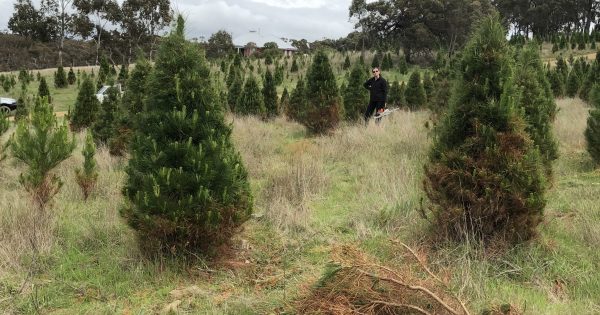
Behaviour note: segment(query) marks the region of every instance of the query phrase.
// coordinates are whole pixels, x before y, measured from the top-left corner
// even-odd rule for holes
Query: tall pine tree
[[[264,78],[264,85],[262,91],[263,98],[266,112],[266,116],[269,118],[277,116],[279,113],[277,94],[274,77],[272,75],[269,69],[267,69]]]
[[[228,240],[238,227],[250,217],[253,203],[246,171],[231,139],[231,127],[225,122],[223,108],[219,103],[209,66],[202,53],[192,44],[184,39],[184,19],[179,15],[175,30],[161,42],[156,59],[155,68],[148,81],[148,95],[144,111],[136,125],[129,163],[126,169],[127,178],[123,192],[128,202],[121,213],[131,227],[137,232],[140,247],[148,254],[154,254],[158,251],[177,255],[196,252],[207,253],[213,246]]]
[[[348,82],[348,84],[343,92],[343,101],[345,112],[345,116],[347,120],[354,121],[361,119],[369,101],[369,91],[363,87],[364,82],[368,79],[368,76],[364,69],[364,65],[357,63],[352,68]]]
[[[542,158],[526,130],[526,123],[518,104],[519,90],[513,82],[513,53],[506,40],[505,31],[496,16],[484,19],[467,44],[462,55],[448,110],[434,132],[434,140],[425,169],[424,187],[429,200],[435,230],[444,237],[459,240],[481,240],[486,243],[502,240],[509,242],[519,242],[530,238],[536,234],[536,227],[542,221],[545,204],[544,192],[546,188]]]
[[[84,128],[90,127],[94,122],[98,113],[100,105],[94,91],[94,85],[91,78],[85,75],[83,81],[80,87],[73,111],[69,113],[69,118],[70,126],[73,131],[78,131]]]
[[[251,73],[246,80],[243,87],[242,91],[239,97],[235,108],[235,112],[242,115],[255,115],[263,118],[266,114],[266,110],[264,100],[259,86],[257,81]]]
[[[420,109],[426,104],[427,100],[426,92],[423,85],[421,81],[421,77],[419,71],[416,70],[410,75],[405,94],[406,100],[410,109],[412,110],[416,110]]]

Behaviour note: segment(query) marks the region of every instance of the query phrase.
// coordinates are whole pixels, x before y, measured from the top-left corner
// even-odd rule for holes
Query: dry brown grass
[[[557,105],[560,111],[554,123],[554,128],[555,134],[560,145],[560,149],[562,153],[578,153],[586,150],[586,144],[583,134],[586,127],[586,123],[589,109],[587,105],[578,98],[567,98],[557,100]]]

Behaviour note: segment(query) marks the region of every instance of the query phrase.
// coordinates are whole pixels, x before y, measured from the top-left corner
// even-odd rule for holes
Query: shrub
[[[108,88],[107,94],[100,106],[100,110],[97,117],[92,124],[92,132],[94,140],[97,144],[108,144],[109,140],[115,136],[116,136],[116,124],[118,120],[118,114],[120,106],[120,95],[115,87]]]
[[[67,76],[62,66],[59,66],[57,70],[54,75],[54,86],[57,88],[64,88],[68,86]]]
[[[69,85],[72,85],[76,83],[77,79],[77,78],[74,71],[72,67],[71,67],[68,73],[67,77],[67,81]]]
[[[255,115],[263,118],[266,113],[266,110],[264,101],[258,83],[254,77],[251,73],[246,80],[243,87],[242,91],[236,103],[235,112],[242,115]]]
[[[127,203],[121,210],[121,214],[137,234],[140,247],[146,254],[167,253],[178,255],[197,252],[206,253],[214,246],[228,240],[238,227],[250,217],[253,202],[245,168],[231,140],[231,127],[225,121],[223,108],[218,101],[208,63],[200,51],[184,39],[183,18],[178,16],[176,29],[161,42],[156,58],[155,68],[148,81],[148,95],[145,106],[146,110],[140,114],[139,122],[135,126],[130,159],[126,168],[126,182],[123,191]]]
[[[364,82],[369,78],[362,64],[357,63],[352,68],[348,82],[348,84],[343,92],[343,101],[346,119],[349,120],[354,121],[361,119],[369,101],[369,91],[363,87]]]
[[[420,109],[425,105],[427,100],[426,97],[426,93],[423,85],[421,81],[421,77],[419,71],[413,71],[409,79],[406,90],[405,94],[408,105],[411,110],[415,110]]]
[[[483,20],[464,50],[455,82],[448,111],[434,130],[434,140],[425,169],[424,189],[430,201],[429,208],[433,217],[433,229],[444,237],[457,240],[477,239],[488,245],[490,241],[503,240],[510,242],[517,242],[531,238],[536,232],[536,227],[542,220],[545,203],[544,195],[546,187],[542,159],[525,129],[526,125],[522,112],[518,107],[519,90],[513,82],[513,54],[506,40],[505,31],[496,17],[490,17]]]

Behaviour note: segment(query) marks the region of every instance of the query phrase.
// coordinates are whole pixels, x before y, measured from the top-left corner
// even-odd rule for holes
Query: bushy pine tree
[[[233,79],[228,91],[228,102],[229,108],[232,112],[236,112],[236,106],[242,92],[243,88],[244,81],[243,77],[239,71],[234,71],[234,73],[230,74]]]
[[[292,64],[290,69],[291,70],[289,71],[293,73],[298,71],[298,67],[297,60],[296,58],[293,58]]]
[[[20,93],[17,101],[18,105],[15,112],[14,119],[17,122],[23,119],[27,120],[29,115],[29,109],[31,105],[32,101],[31,97],[28,94],[27,89],[27,85],[22,83]]]
[[[264,100],[259,86],[257,81],[254,76],[250,74],[244,83],[242,91],[236,103],[235,112],[242,115],[255,115],[263,118],[266,114],[266,110]]]
[[[269,118],[275,117],[279,114],[278,99],[274,77],[272,76],[270,71],[267,68],[264,79],[264,85],[262,90],[262,94],[266,112],[266,117]]]
[[[98,169],[95,157],[96,148],[92,134],[88,129],[82,153],[84,160],[83,165],[83,169],[79,168],[76,168],[75,171],[76,180],[83,194],[85,200],[87,200],[94,189],[95,188],[98,176]]]
[[[516,78],[515,82],[521,90],[522,95],[519,99],[518,104],[523,108],[527,125],[526,130],[537,147],[541,155],[548,176],[552,175],[552,162],[558,158],[558,144],[555,139],[552,132],[552,123],[557,113],[557,109],[553,94],[544,74],[543,65],[540,58],[538,45],[530,42],[519,53],[516,70]]]
[[[98,88],[102,87],[102,85],[108,82],[111,76],[111,70],[110,65],[106,57],[107,56],[102,55],[100,59],[100,65],[98,74],[97,87]]]
[[[67,75],[62,66],[59,66],[57,70],[54,75],[54,86],[57,88],[64,88],[68,86]]]
[[[69,136],[66,124],[59,125],[52,108],[45,98],[38,98],[32,112],[31,121],[22,120],[18,123],[17,128],[11,139],[11,150],[14,157],[27,166],[27,170],[20,175],[20,183],[31,196],[38,209],[43,211],[54,195],[58,193],[63,183],[57,175],[51,173],[61,162],[70,156],[76,145],[74,138]]]
[[[401,74],[407,74],[408,72],[408,64],[406,60],[406,56],[405,55],[401,55],[400,58],[398,66],[398,70],[400,73]]]
[[[307,106],[299,122],[306,126],[311,133],[325,133],[336,127],[343,115],[343,107],[335,77],[326,53],[323,51],[318,51],[314,56],[313,61],[307,74],[306,94],[307,100]]]
[[[423,88],[424,88],[427,102],[428,104],[433,97],[434,89],[434,85],[432,77],[430,72],[429,71],[425,71],[425,73],[423,77]]]
[[[441,235],[451,239],[462,240],[478,239],[486,242],[501,240],[516,242],[528,239],[535,235],[537,225],[542,221],[545,204],[544,194],[546,187],[541,157],[525,129],[526,125],[522,112],[516,102],[520,96],[513,80],[513,54],[506,40],[505,31],[496,16],[483,19],[465,48],[459,66],[448,111],[434,131],[434,140],[425,169],[424,189],[430,201],[430,209],[433,216],[433,228]]]
[[[393,81],[390,85],[390,87],[387,100],[387,104],[393,106],[399,106],[400,100],[402,96],[400,93],[400,85],[398,81]],[[346,104],[345,100],[343,104]]]
[[[383,54],[379,51],[377,51],[377,52],[373,57],[371,65],[371,68],[380,67],[381,65]]]
[[[253,203],[246,171],[231,139],[231,127],[225,122],[223,108],[219,103],[208,64],[202,53],[184,38],[183,18],[178,16],[176,29],[162,41],[158,51],[154,70],[149,78],[146,111],[141,114],[140,121],[136,126],[130,159],[126,170],[127,178],[123,191],[128,203],[122,210],[121,214],[138,235],[139,245],[145,253],[152,255],[158,251],[178,255],[200,251],[206,254],[214,245],[227,241],[239,226],[249,218]]]
[[[393,67],[393,61],[392,61],[390,53],[388,53],[383,56],[383,59],[381,63],[382,70],[391,70]]]
[[[578,93],[580,85],[580,79],[575,69],[572,69],[569,74],[566,85],[566,95],[569,97],[575,97]]]
[[[589,96],[590,104],[592,105],[592,109],[590,110],[588,119],[587,120],[587,126],[584,135],[585,135],[586,143],[587,150],[595,164],[598,165],[600,164],[600,84],[595,84],[592,88]]]
[[[346,55],[345,58],[342,68],[344,70],[350,69],[351,65],[350,59],[348,55]]]
[[[128,67],[124,64],[122,64],[119,71],[117,79],[118,81],[124,84],[128,79],[129,77],[129,71]]]
[[[292,93],[290,97],[290,103],[286,111],[286,115],[294,120],[299,121],[303,120],[308,104],[306,97],[306,83],[304,79],[300,77],[297,82],[296,87]]]
[[[565,93],[565,85],[561,74],[556,70],[550,70],[546,73],[548,73],[548,80],[550,84],[554,97],[559,98],[560,98],[564,97]]]
[[[67,77],[67,81],[69,85],[72,85],[76,83],[77,79],[74,71],[72,67],[69,70]]]
[[[49,88],[45,79],[45,77],[41,77],[40,82],[38,88],[38,95],[39,97],[43,97],[47,99],[48,103],[52,104],[52,98],[50,94]]]
[[[72,131],[77,131],[92,126],[97,116],[100,105],[94,91],[94,85],[91,78],[85,75],[83,81],[79,90],[77,98],[75,102],[73,111],[69,113],[69,123]]]
[[[368,79],[368,76],[364,69],[364,65],[357,63],[352,67],[348,81],[348,84],[343,91],[343,100],[345,116],[346,120],[355,121],[361,119],[369,101],[369,91],[363,87],[364,82]]]
[[[556,66],[556,70],[561,76],[562,81],[565,82],[567,81],[569,70],[568,66],[563,57],[562,54],[558,57],[557,56]]]
[[[107,90],[107,94],[100,106],[100,110],[97,117],[92,124],[92,132],[94,140],[97,144],[108,144],[110,139],[116,136],[118,117],[120,105],[120,95],[115,87],[112,87]]]
[[[280,100],[280,111],[283,113],[287,113],[290,103],[290,96],[286,86],[284,87]]]
[[[408,82],[405,94],[406,100],[410,109],[415,110],[421,109],[427,102],[426,93],[423,85],[421,81],[421,77],[419,71],[416,70],[412,72]]]
[[[122,105],[126,112],[127,112],[131,115],[136,114],[143,111],[143,101],[147,94],[146,83],[149,76],[152,70],[152,65],[141,55],[136,61],[135,66],[131,72],[126,84],[126,88],[123,94],[122,101]]]
[[[584,79],[579,92],[579,97],[583,100],[588,101],[589,99],[590,92],[595,84],[600,83],[600,52],[596,52],[596,58],[585,74]]]

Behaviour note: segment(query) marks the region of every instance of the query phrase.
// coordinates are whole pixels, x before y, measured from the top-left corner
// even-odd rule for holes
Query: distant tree
[[[229,108],[232,112],[236,112],[237,110],[236,106],[243,89],[244,79],[240,72],[236,72],[231,75],[233,81],[229,87],[228,94],[228,102]]]
[[[346,120],[355,121],[361,119],[369,101],[369,91],[363,87],[364,82],[369,78],[362,64],[356,63],[352,68],[348,82],[348,84],[344,90],[342,90],[343,96],[343,101],[345,116]]]
[[[574,69],[570,71],[567,81],[566,86],[566,95],[569,97],[575,97],[577,94],[579,90],[580,86],[580,79],[575,70]]]
[[[266,110],[264,100],[259,86],[257,81],[251,73],[246,79],[241,93],[237,101],[235,108],[235,112],[242,115],[253,115],[263,117],[266,115]]]
[[[280,111],[283,113],[287,113],[290,105],[290,96],[286,86],[285,86],[280,99]]]
[[[82,152],[84,159],[83,165],[83,169],[79,168],[76,168],[75,171],[76,180],[81,189],[85,200],[87,200],[96,185],[97,180],[98,176],[98,169],[95,157],[96,147],[94,143],[92,133],[88,130]]]
[[[105,55],[102,55],[101,59],[100,60],[100,65],[98,74],[97,87],[95,87],[99,89],[103,84],[107,84],[112,76],[110,68],[110,65]]]
[[[432,79],[431,74],[429,71],[425,71],[425,73],[423,77],[423,87],[425,91],[427,102],[428,103],[433,98],[434,88],[434,84]]]
[[[80,16],[88,19],[91,15],[91,22],[94,26],[95,34],[92,38],[95,42],[96,56],[95,64],[99,63],[101,43],[103,39],[101,35],[106,34],[106,25],[110,23],[117,23],[120,15],[120,8],[116,0],[105,0],[101,1],[93,0],[73,0],[73,4]]]
[[[38,88],[38,96],[40,97],[44,97],[47,99],[48,103],[52,103],[52,99],[50,93],[49,88],[46,82],[45,77],[41,77],[40,82]]]
[[[75,102],[73,112],[69,112],[69,123],[72,131],[79,131],[84,128],[90,127],[95,122],[99,109],[99,102],[95,95],[95,90],[94,85],[90,77],[85,74],[83,81],[78,92],[77,98]]]
[[[117,79],[117,81],[123,84],[125,84],[125,83],[129,77],[129,72],[128,67],[124,64],[122,64],[119,71]]]
[[[147,0],[143,1],[135,0],[126,0],[122,2],[117,21],[120,25],[122,29],[122,35],[127,44],[127,64],[130,64],[135,50],[146,46],[150,46],[149,56],[152,58],[152,53],[160,31],[170,24],[172,20],[172,12],[170,4],[170,0]],[[106,18],[113,18],[116,16],[110,13]],[[106,11],[114,12],[112,5]]]
[[[297,72],[298,70],[298,66],[296,58],[293,58],[292,65],[291,64],[290,72]]]
[[[65,124],[59,125],[52,108],[45,98],[37,100],[32,112],[31,123],[25,120],[20,121],[14,134],[11,143],[12,155],[19,161],[28,166],[26,171],[21,174],[19,180],[21,184],[30,195],[40,211],[44,210],[54,195],[58,193],[63,184],[59,177],[51,173],[61,162],[69,157],[76,146],[75,139],[69,137],[67,128]]]
[[[336,127],[343,115],[343,105],[339,93],[335,77],[326,53],[321,50],[314,55],[312,64],[307,74],[306,96],[308,104],[303,115],[304,116],[300,123],[304,124],[310,132],[319,134],[328,132]]]
[[[151,64],[141,55],[137,60],[135,66],[131,72],[130,76],[126,83],[126,88],[123,94],[122,101],[122,105],[130,115],[136,114],[142,112],[144,107],[143,100],[147,93],[146,85],[147,79],[152,70]]]
[[[404,55],[400,57],[400,60],[398,66],[398,70],[400,73],[401,74],[407,74],[408,72],[408,65],[405,57]]]
[[[350,69],[351,65],[350,59],[348,55],[346,55],[345,58],[342,68],[344,70]]]
[[[426,92],[421,81],[421,77],[419,71],[414,70],[411,75],[408,82],[407,87],[405,94],[407,103],[410,109],[415,110],[421,109],[426,103],[427,99]]]
[[[277,116],[279,113],[277,94],[274,77],[272,76],[270,71],[267,68],[264,79],[264,85],[262,90],[262,94],[265,106],[266,112],[266,116],[269,118]]]
[[[44,42],[50,42],[57,34],[57,28],[56,21],[49,19],[43,15],[45,14],[34,7],[31,0],[18,0],[13,4],[14,10],[13,14],[8,21],[8,27],[13,33],[30,38],[34,40],[38,40]]]
[[[563,81],[563,77],[557,69],[553,70],[547,71],[548,75],[548,80],[551,86],[551,87],[554,97],[560,98],[564,97],[565,93],[565,85]]]
[[[286,112],[285,112],[287,116],[297,121],[305,120],[305,113],[308,106],[308,102],[306,96],[306,82],[301,76],[296,83],[296,87],[291,94],[290,99],[289,105]]]
[[[64,88],[68,86],[67,76],[62,66],[59,66],[57,70],[54,75],[54,84],[56,88]]]
[[[74,72],[72,67],[71,67],[68,73],[67,77],[67,81],[69,85],[72,85],[76,83],[77,79],[75,72]]]
[[[221,58],[225,57],[230,54],[234,52],[234,47],[231,34],[223,30],[219,30],[211,35],[206,45],[206,56],[209,58]]]
[[[110,87],[107,92],[107,94],[100,106],[100,110],[96,118],[92,124],[92,132],[94,140],[97,144],[108,144],[109,140],[116,136],[116,123],[118,120],[118,110],[120,107],[120,95],[115,87]]]
[[[589,116],[587,120],[587,126],[584,134],[586,140],[587,150],[596,165],[600,164],[600,84],[597,83],[592,87],[591,92],[589,97],[590,103],[592,107],[590,111]]]

